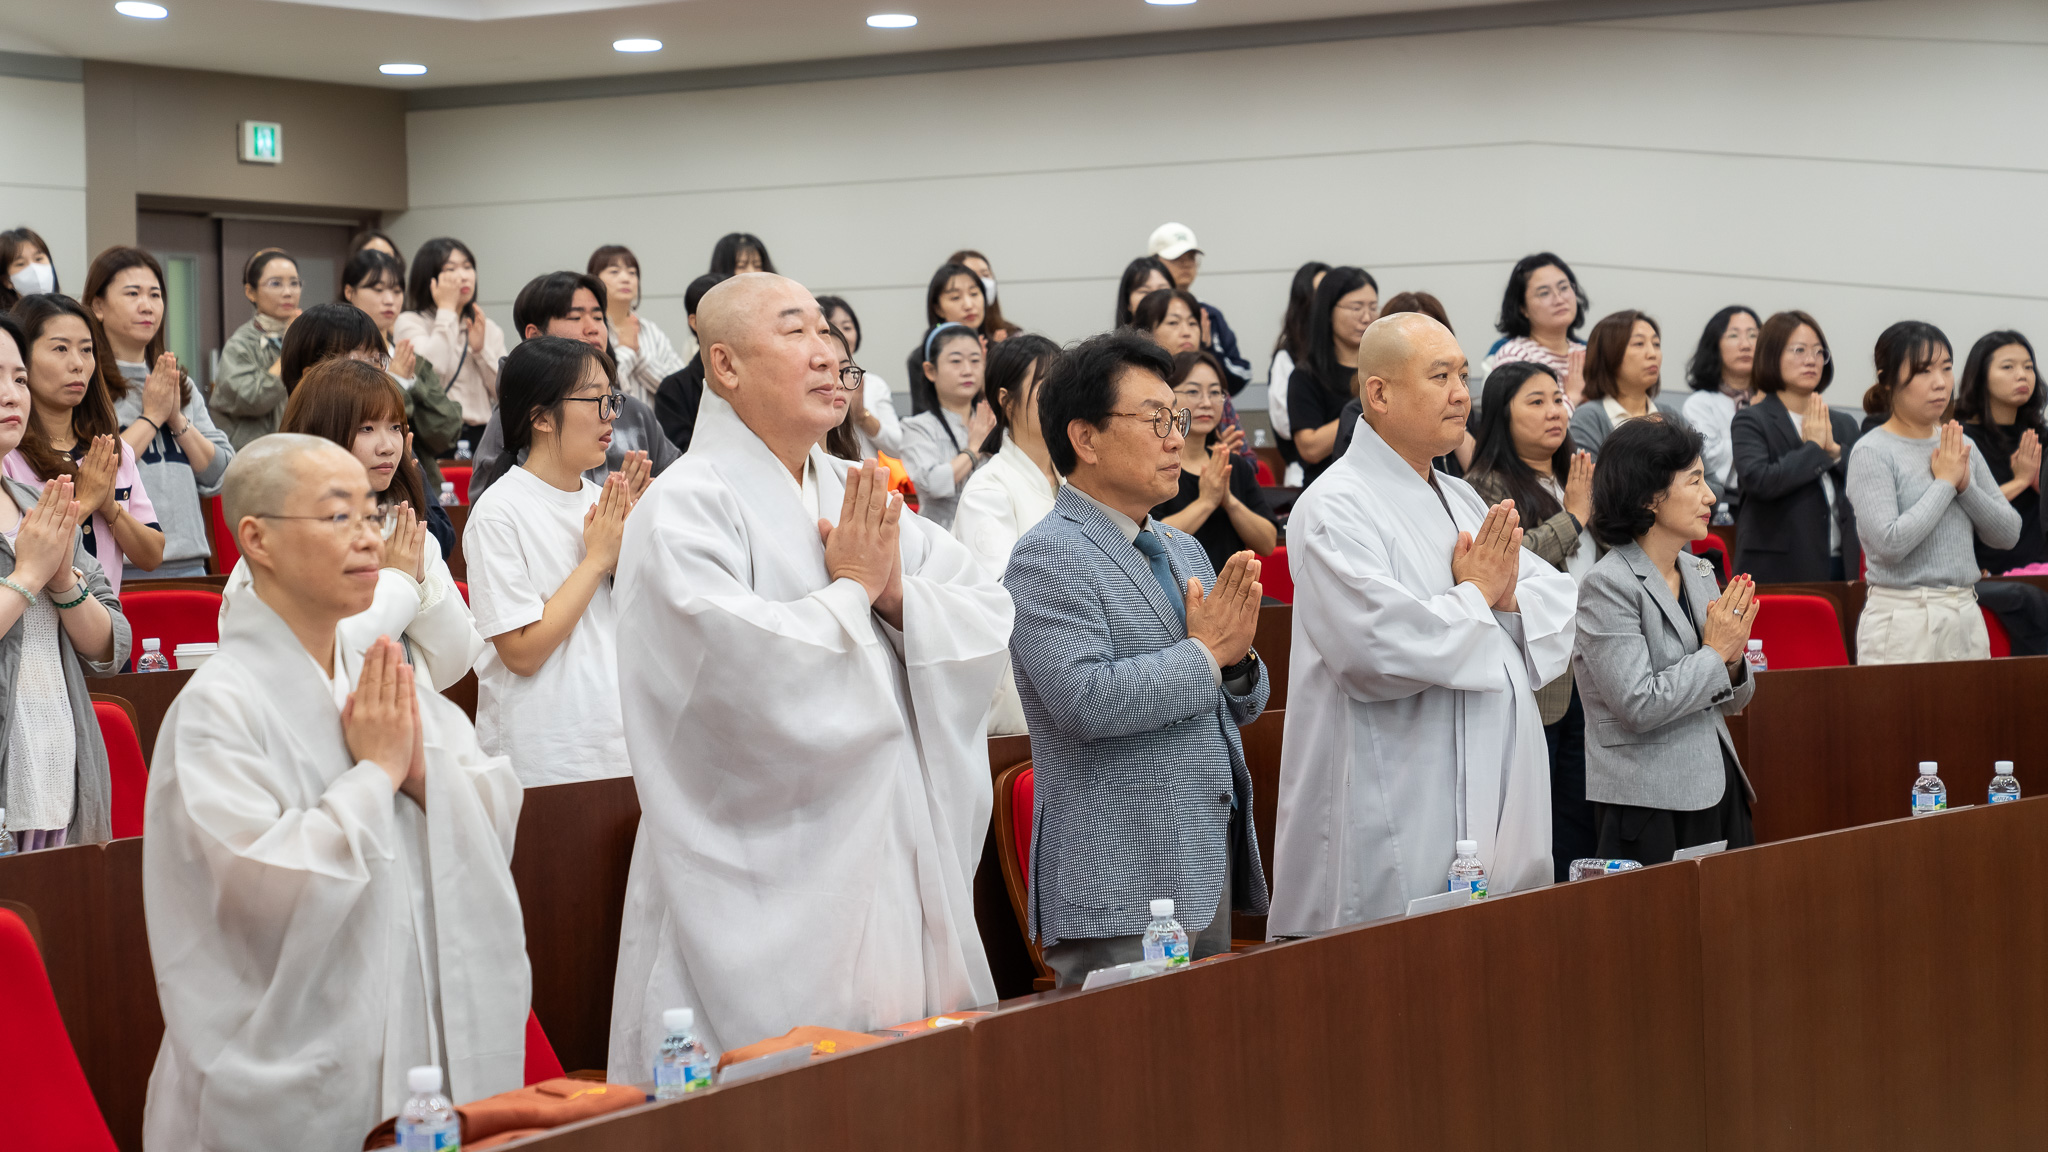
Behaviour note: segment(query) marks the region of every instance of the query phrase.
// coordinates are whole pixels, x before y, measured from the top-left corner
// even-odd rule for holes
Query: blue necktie
[[[1146,558],[1153,574],[1160,585],[1173,609],[1175,617],[1184,631],[1185,623],[1184,593],[1171,569],[1163,542],[1148,529],[1142,529],[1137,534],[1134,544]]]

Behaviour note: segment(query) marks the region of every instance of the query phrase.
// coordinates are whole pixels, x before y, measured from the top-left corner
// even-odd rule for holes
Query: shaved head
[[[301,481],[306,460],[336,457],[353,461],[357,458],[339,445],[322,437],[289,433],[275,433],[259,438],[237,453],[224,474],[222,494],[224,516],[231,529],[245,517],[282,513]]]
[[[696,315],[707,388],[730,404],[738,417],[797,475],[817,439],[842,421],[850,402],[840,387],[839,358],[842,350],[813,295],[801,284],[774,273],[749,273],[731,277],[709,290],[700,301]]]
[[[1453,450],[1462,442],[1471,399],[1466,380],[1468,363],[1454,335],[1444,324],[1422,313],[1396,313],[1370,324],[1359,343],[1358,378],[1363,417],[1400,456],[1425,473],[1432,459]]]
[[[810,293],[794,280],[773,273],[755,272],[730,277],[715,286],[701,299],[696,315],[700,342],[707,348],[714,344],[725,344],[743,353],[769,329],[775,314],[807,302],[816,307]]]

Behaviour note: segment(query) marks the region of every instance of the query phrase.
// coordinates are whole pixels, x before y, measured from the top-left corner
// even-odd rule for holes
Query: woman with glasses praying
[[[989,456],[981,449],[996,425],[995,415],[981,400],[984,383],[984,360],[980,333],[965,324],[947,323],[935,328],[926,341],[923,375],[936,397],[937,406],[902,421],[905,466],[918,494],[918,513],[943,527],[951,528],[961,488]]]
[[[1735,414],[1730,431],[1735,475],[1743,497],[1737,516],[1736,569],[1752,576],[1758,584],[1845,580],[1859,572],[1855,514],[1844,494],[1850,452],[1859,435],[1856,419],[1831,409],[1823,396],[1835,372],[1826,340],[1817,320],[1803,311],[1786,311],[1770,316],[1759,329],[1752,381],[1761,398]]]
[[[279,431],[321,437],[344,447],[363,464],[377,499],[376,512],[384,542],[374,601],[368,610],[342,620],[337,627],[337,655],[351,683],[360,675],[364,654],[381,635],[400,642],[410,662],[436,693],[464,678],[483,651],[483,641],[423,516],[432,506],[411,448],[402,391],[380,365],[361,358],[341,356],[322,359],[302,374],[287,404]],[[246,560],[239,560],[224,589],[223,620],[254,577]],[[357,532],[357,516],[349,515],[333,521],[337,532]]]
[[[542,335],[521,343],[506,359],[499,380],[499,411],[505,430],[505,452],[486,465],[501,476],[474,505],[463,538],[477,629],[490,643],[479,664],[478,737],[486,753],[507,756],[526,787],[629,774],[616,668],[616,620],[612,581],[634,489],[627,471],[613,472],[600,487],[584,473],[602,464],[621,400],[612,363],[598,348],[579,340]]]
[[[1190,413],[1190,423],[1182,443],[1178,495],[1152,509],[1153,517],[1196,538],[1218,572],[1232,555],[1247,549],[1262,557],[1272,554],[1278,542],[1277,525],[1256,478],[1256,468],[1237,452],[1244,440],[1242,429],[1221,427],[1227,394],[1223,366],[1212,352],[1197,350],[1176,354],[1169,384],[1173,389],[1175,407]]]
[[[209,405],[215,424],[228,433],[231,446],[237,450],[258,437],[277,430],[287,396],[280,365],[284,335],[300,313],[302,285],[296,260],[280,248],[263,248],[251,256],[243,272],[243,292],[255,309],[254,315],[231,335],[221,350],[219,368],[210,390]]]
[[[1584,323],[1590,303],[1569,266],[1553,253],[1542,252],[1523,257],[1511,270],[1496,326],[1504,338],[1485,359],[1483,369],[1488,373],[1501,364],[1520,361],[1542,364],[1562,382],[1568,403],[1575,407],[1581,402],[1586,345],[1575,338]]]

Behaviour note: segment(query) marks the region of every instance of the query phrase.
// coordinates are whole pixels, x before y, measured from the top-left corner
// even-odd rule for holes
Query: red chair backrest
[[[0,1020],[6,1020],[7,1042],[0,1045],[0,1082],[7,1085],[5,1128],[10,1134],[8,1146],[26,1149],[58,1149],[115,1152],[116,1146],[90,1088],[55,1003],[40,954],[24,922],[11,911],[0,909]]]
[[[1712,550],[1718,549],[1726,561],[1732,562],[1732,551],[1721,536],[1710,531],[1704,538],[1690,542],[1690,550],[1693,554],[1700,555]]]
[[[1029,876],[1029,859],[1033,821],[1033,806],[1035,793],[1034,769],[1027,768],[1015,777],[1012,787],[1012,823],[1020,872],[1025,877]]]
[[[140,837],[143,833],[143,805],[147,782],[146,760],[129,713],[118,704],[96,699],[93,706],[108,756],[111,780],[111,821],[113,838]]]
[[[1262,458],[1257,460],[1255,477],[1259,485],[1263,487],[1272,487],[1277,486],[1277,481],[1268,462]]]
[[[470,592],[469,585],[464,581],[459,580],[454,582],[466,604],[470,603]]]
[[[566,1074],[536,1015],[530,1010],[526,1028],[524,1074],[524,1085],[532,1085],[546,1080],[563,1078]]]
[[[232,532],[225,521],[222,498],[215,495],[204,500],[214,559],[214,573],[220,576],[231,573],[239,559],[239,550]]]
[[[1757,615],[1751,631],[1751,639],[1762,640],[1764,653],[1771,670],[1847,666],[1849,661],[1834,603],[1825,597],[1799,594],[1758,594]]]
[[[1262,587],[1263,595],[1291,605],[1294,598],[1294,590],[1286,546],[1280,545],[1270,555],[1261,558],[1259,581]]]
[[[122,609],[130,622],[136,656],[141,654],[144,640],[154,638],[160,641],[163,654],[172,658],[179,643],[218,643],[218,624],[223,598],[219,592],[196,589],[144,589],[129,591],[121,597]]]
[[[451,466],[441,468],[442,481],[452,483],[456,497],[461,504],[465,505],[469,504],[469,490],[474,466]],[[430,493],[427,497],[432,500],[437,498],[438,494]]]
[[[2003,658],[2011,656],[2011,643],[2009,634],[1995,613],[1980,605],[1988,634],[1990,656],[1994,658]]]

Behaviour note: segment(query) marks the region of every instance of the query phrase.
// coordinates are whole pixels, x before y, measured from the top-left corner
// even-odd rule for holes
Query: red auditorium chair
[[[136,837],[143,835],[143,806],[147,783],[147,759],[141,747],[132,703],[120,697],[93,694],[93,706],[107,752],[111,779],[111,831],[114,838]]]
[[[1004,880],[1017,922],[1038,975],[1033,984],[1038,992],[1054,988],[1055,976],[1044,963],[1038,946],[1031,934],[1027,914],[1029,862],[1035,792],[1033,771],[1030,761],[1026,761],[1001,772],[995,781],[993,822]]]
[[[2011,656],[2011,644],[2009,634],[1995,613],[1979,605],[1984,618],[1989,638],[1989,650],[1991,658],[2003,658]]]
[[[1259,580],[1263,591],[1263,595],[1290,605],[1294,598],[1294,589],[1286,546],[1280,545],[1267,557],[1262,557]]]
[[[453,484],[455,494],[459,502],[464,505],[469,504],[469,489],[474,467],[470,465],[448,465],[441,468],[442,480]],[[429,493],[429,500],[438,498],[438,493]]]
[[[1278,483],[1268,462],[1262,458],[1257,459],[1255,478],[1261,487],[1277,487]]]
[[[130,623],[136,655],[141,653],[143,640],[154,638],[161,642],[161,650],[166,657],[174,657],[176,647],[182,643],[218,643],[218,620],[223,599],[219,592],[201,589],[174,588],[170,589],[134,589],[125,591],[121,598],[122,610]]]
[[[0,1045],[0,1083],[6,1084],[8,1105],[3,1123],[12,1147],[24,1149],[62,1149],[86,1152],[116,1152],[116,1146],[89,1086],[56,1005],[37,945],[20,916],[0,907],[0,1018],[7,1022],[8,1042]]]
[[[530,1010],[526,1030],[524,1074],[524,1084],[531,1085],[547,1080],[563,1078],[566,1074],[535,1013]]]
[[[1834,603],[1823,596],[1799,594],[1758,594],[1757,615],[1751,631],[1751,639],[1762,640],[1764,653],[1771,670],[1847,666],[1849,661]]]
[[[223,575],[231,573],[239,559],[239,551],[232,534],[225,522],[221,496],[214,496],[204,499],[209,536],[212,549],[214,574]]]
[[[470,591],[469,586],[466,581],[459,580],[454,583],[466,604],[470,603]]]

